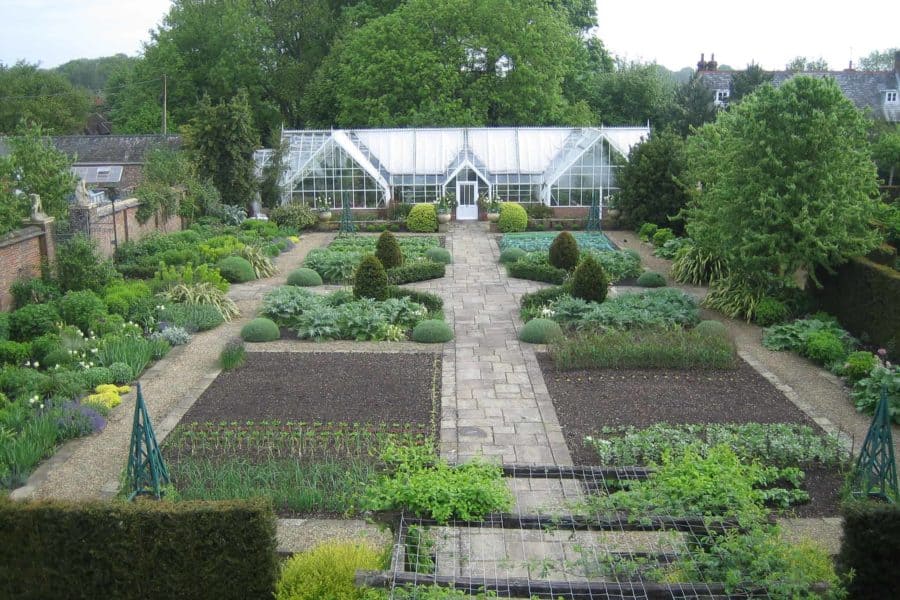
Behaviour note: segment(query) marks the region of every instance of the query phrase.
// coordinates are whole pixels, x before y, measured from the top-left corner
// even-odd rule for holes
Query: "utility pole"
[[[163,100],[162,123],[162,133],[164,137],[167,133],[167,78],[166,74],[163,74]]]

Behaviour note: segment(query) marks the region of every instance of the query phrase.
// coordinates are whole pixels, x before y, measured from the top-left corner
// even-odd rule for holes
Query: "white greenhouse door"
[[[457,195],[458,203],[456,215],[457,220],[477,220],[478,216],[477,197],[477,182],[467,182],[457,181]]]

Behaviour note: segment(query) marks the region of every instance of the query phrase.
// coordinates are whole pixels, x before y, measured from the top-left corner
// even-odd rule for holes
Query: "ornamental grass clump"
[[[226,344],[220,354],[219,361],[221,368],[225,371],[232,370],[240,366],[245,362],[246,356],[246,352],[244,344],[241,339],[231,339]]]
[[[395,236],[390,231],[384,231],[380,235],[376,244],[376,250],[375,255],[381,262],[384,268],[388,269],[402,265],[404,260],[404,256]]]
[[[378,258],[373,255],[368,255],[362,261],[357,268],[354,280],[353,294],[355,298],[371,298],[377,300],[386,300],[388,296],[388,280],[386,272],[382,264]]]
[[[578,266],[575,270],[572,279],[572,296],[590,302],[600,303],[605,300],[608,292],[609,282],[608,276],[602,266],[589,254]]]
[[[562,231],[553,241],[549,249],[549,261],[552,266],[569,271],[573,270],[578,265],[579,255],[579,249],[577,241],[572,234],[567,231]]]
[[[278,325],[270,319],[261,317],[252,320],[243,326],[240,333],[242,339],[247,342],[258,343],[274,341],[280,339],[280,331]]]

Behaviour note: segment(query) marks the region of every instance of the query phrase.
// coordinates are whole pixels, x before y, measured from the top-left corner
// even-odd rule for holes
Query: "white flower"
[[[59,369],[60,367],[59,363],[58,365],[57,363],[54,367],[54,369]]]
[[[33,397],[29,399],[29,404],[33,405],[34,404],[36,403],[37,399],[36,397]]]
[[[43,410],[45,406],[42,402],[39,407],[42,411]]]
[[[38,361],[35,361],[33,364],[34,368],[39,368],[40,365]]]
[[[30,360],[26,360],[25,365],[23,366],[30,367],[31,365]]]
[[[98,348],[92,348],[91,351],[92,353],[96,354],[98,352]]]

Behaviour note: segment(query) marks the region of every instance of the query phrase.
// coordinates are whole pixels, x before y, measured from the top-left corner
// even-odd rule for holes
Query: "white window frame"
[[[898,104],[898,91],[894,90],[890,90],[885,92],[885,104]]]

